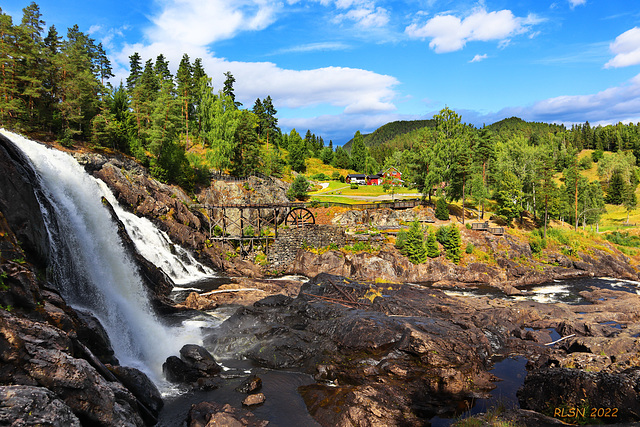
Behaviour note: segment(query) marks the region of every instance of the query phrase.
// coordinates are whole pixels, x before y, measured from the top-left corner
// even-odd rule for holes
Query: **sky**
[[[303,136],[306,130],[342,146],[358,131],[369,133],[389,121],[433,118],[444,106],[456,111],[464,122],[481,127],[512,116],[536,122],[608,124],[640,122],[640,2],[633,0],[403,0],[115,0],[98,2],[82,0],[37,0],[46,27],[54,24],[61,35],[74,24],[105,47],[116,75],[112,81],[115,86],[128,77],[129,56],[138,51],[143,63],[161,53],[167,58],[174,73],[185,52],[192,61],[199,57],[216,90],[222,89],[227,70],[234,74],[236,99],[250,109],[257,98],[272,97],[281,129],[288,133],[293,127]],[[1,9],[19,23],[27,1],[2,0]]]

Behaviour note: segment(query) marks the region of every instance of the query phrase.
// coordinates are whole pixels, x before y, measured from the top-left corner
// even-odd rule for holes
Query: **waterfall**
[[[137,268],[124,249],[111,216],[101,202],[101,196],[113,197],[99,181],[87,174],[84,169],[69,155],[1,129],[2,133],[21,149],[31,161],[38,175],[44,192],[49,202],[50,210],[41,204],[50,239],[52,256],[49,274],[58,286],[65,300],[74,308],[88,310],[98,318],[107,331],[115,352],[122,365],[135,367],[146,373],[162,389],[169,386],[163,379],[161,366],[168,356],[178,354],[180,348],[187,343],[202,344],[200,329],[189,324],[178,327],[169,327],[162,324],[150,307],[147,292],[137,272]]]
[[[118,218],[122,221],[138,252],[155,265],[160,268],[177,284],[183,284],[196,281],[210,277],[217,277],[216,272],[200,263],[186,250],[178,245],[173,244],[165,232],[159,229],[148,219],[139,217],[123,209],[104,182],[97,180],[103,189],[105,196],[115,209]]]

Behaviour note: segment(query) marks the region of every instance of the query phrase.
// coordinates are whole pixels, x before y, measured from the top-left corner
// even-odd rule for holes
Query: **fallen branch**
[[[260,289],[254,288],[243,288],[241,289],[234,289],[216,290],[200,294],[200,296],[206,296],[219,293],[232,292],[256,291],[265,292],[265,291]]]
[[[577,334],[573,334],[566,336],[559,339],[550,343],[545,344],[545,346],[550,346],[564,340],[575,336]]]

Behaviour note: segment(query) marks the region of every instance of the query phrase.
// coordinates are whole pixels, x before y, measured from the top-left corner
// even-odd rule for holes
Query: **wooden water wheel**
[[[302,227],[315,224],[315,218],[313,214],[309,210],[305,208],[293,208],[287,215],[285,219],[285,225],[298,227]]]

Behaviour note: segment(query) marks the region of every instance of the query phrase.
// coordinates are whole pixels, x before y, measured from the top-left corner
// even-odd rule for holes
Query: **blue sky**
[[[486,0],[474,1],[418,0],[393,1],[377,0],[138,0],[101,2],[42,0],[37,2],[47,26],[54,24],[62,35],[74,23],[106,47],[116,73],[115,84],[128,75],[129,55],[138,51],[144,60],[164,54],[174,72],[183,54],[201,59],[216,88],[221,89],[226,70],[234,74],[236,98],[247,107],[270,94],[278,111],[279,124],[285,132],[295,127],[302,135],[308,129],[341,146],[358,130],[365,134],[390,121],[430,118],[446,105],[460,113],[464,122],[482,126],[514,115],[530,121],[605,124],[640,120],[640,2],[627,0]],[[3,0],[1,8],[19,23],[26,1]]]

